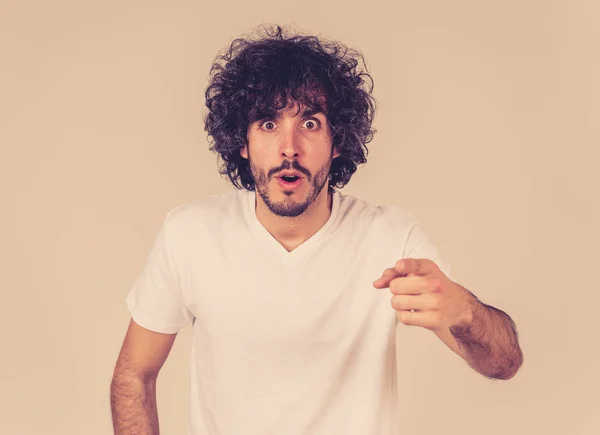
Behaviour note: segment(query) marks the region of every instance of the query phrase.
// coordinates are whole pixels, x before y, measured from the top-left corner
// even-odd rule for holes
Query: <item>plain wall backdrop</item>
[[[594,1],[508,0],[504,1],[288,2],[259,0],[251,2],[151,1],[0,1],[0,286],[2,293],[0,308],[0,433],[15,435],[112,434],[108,386],[129,319],[124,299],[144,264],[166,211],[182,203],[233,189],[218,173],[217,156],[209,152],[202,119],[209,68],[215,56],[235,38],[263,23],[276,23],[339,41],[362,52],[373,77],[378,108],[374,125],[378,132],[369,146],[368,163],[361,166],[343,192],[377,203],[396,204],[419,217],[451,266],[455,278],[485,302],[506,311],[517,324],[526,363],[511,381],[490,381],[472,370],[429,331],[400,324],[397,330],[401,423],[407,435],[503,435],[590,435],[600,433],[599,328],[600,164],[600,4]],[[187,434],[190,327],[181,332],[157,382],[161,434]]]

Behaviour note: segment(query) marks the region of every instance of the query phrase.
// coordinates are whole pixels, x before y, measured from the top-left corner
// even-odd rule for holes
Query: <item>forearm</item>
[[[114,435],[159,435],[159,427],[156,400],[156,379],[145,381],[132,375],[115,373],[111,385],[111,406],[113,421]]]
[[[518,336],[515,325],[510,316],[498,309],[482,303],[473,295],[469,319],[461,324],[450,327],[450,331],[460,347],[466,362],[474,369],[485,376],[496,379],[511,379],[516,373],[524,360],[518,341]]]

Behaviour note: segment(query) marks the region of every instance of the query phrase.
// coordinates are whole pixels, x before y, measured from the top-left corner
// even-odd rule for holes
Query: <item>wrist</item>
[[[453,327],[463,328],[472,326],[475,322],[478,315],[485,307],[481,303],[476,296],[465,288],[461,286],[464,292],[464,298],[463,307],[461,311],[461,315],[456,323]]]

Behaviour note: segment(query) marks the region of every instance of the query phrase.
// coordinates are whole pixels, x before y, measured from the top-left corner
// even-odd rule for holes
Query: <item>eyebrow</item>
[[[320,108],[306,108],[302,113],[302,115],[303,117],[312,116],[319,113],[325,115],[325,112]]]
[[[322,108],[307,108],[298,114],[302,117],[307,117],[312,116],[319,113],[325,115],[326,115]],[[257,120],[261,120],[269,118],[278,119],[281,117],[282,112],[280,110],[279,112],[265,113],[259,115]]]

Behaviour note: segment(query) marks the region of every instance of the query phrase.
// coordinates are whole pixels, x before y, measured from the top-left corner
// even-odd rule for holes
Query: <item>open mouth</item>
[[[299,186],[302,180],[300,177],[296,176],[281,176],[283,177],[278,177],[278,181],[280,185],[284,188],[289,189]]]

